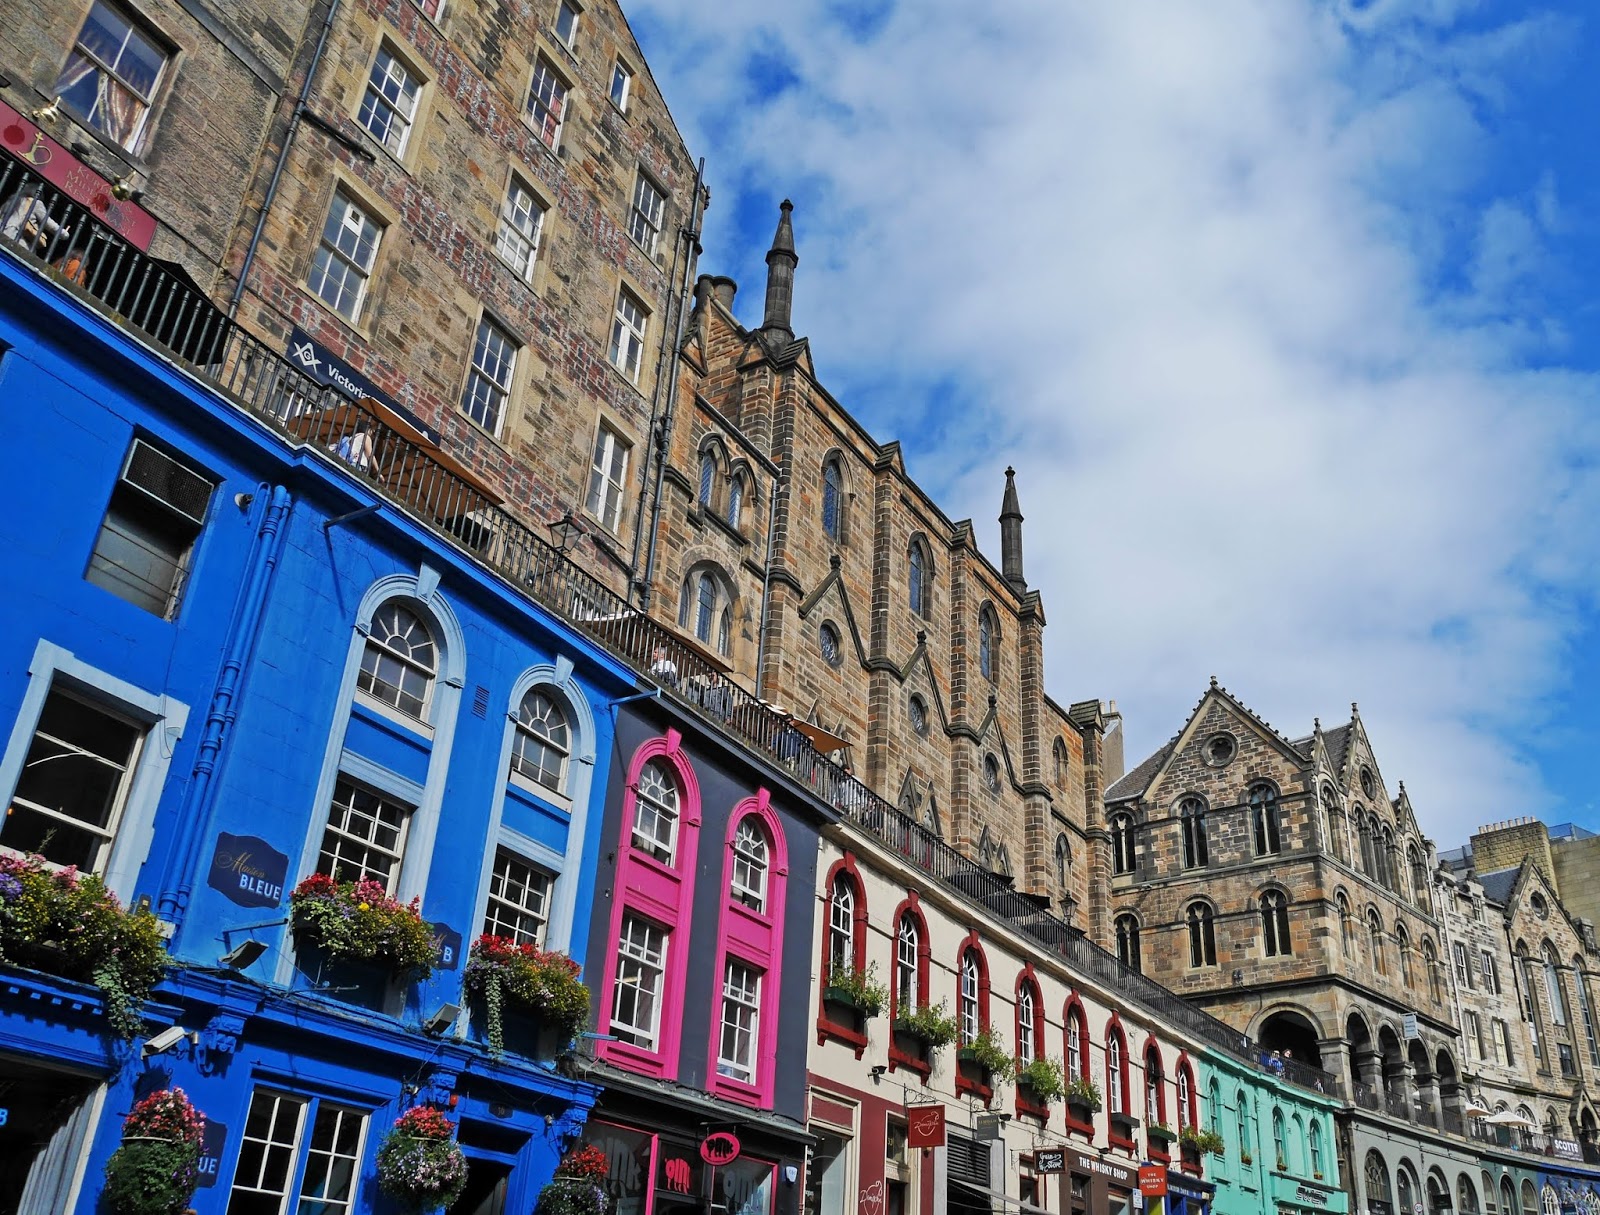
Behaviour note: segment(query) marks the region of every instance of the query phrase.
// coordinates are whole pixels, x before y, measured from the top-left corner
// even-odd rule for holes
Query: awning
[[[791,724],[811,741],[819,753],[827,755],[848,745],[846,740],[818,725],[797,719],[793,719]]]
[[[1538,1129],[1537,1123],[1521,1115],[1509,1110],[1503,1110],[1489,1116],[1482,1120],[1489,1125],[1517,1126],[1527,1129]]]

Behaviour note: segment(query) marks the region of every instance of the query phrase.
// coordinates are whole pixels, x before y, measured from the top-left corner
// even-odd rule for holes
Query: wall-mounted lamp
[[[570,544],[574,544],[589,532],[587,526],[569,510],[557,520],[547,525],[550,529],[556,541],[556,549],[558,553],[565,552]]]
[[[117,200],[127,200],[135,196],[138,191],[130,179],[130,175],[125,174],[112,181],[111,192]]]
[[[448,1002],[441,1005],[423,1024],[422,1028],[425,1033],[431,1035],[441,1035],[448,1031],[454,1024],[459,1014],[459,1006]]]
[[[52,123],[59,119],[61,113],[60,100],[58,96],[45,106],[36,109],[31,112],[31,118],[37,123]]]
[[[267,950],[267,945],[259,940],[247,939],[220,957],[219,964],[228,970],[241,971],[256,962]]]
[[[875,1084],[881,1081],[881,1078],[886,1074],[888,1069],[886,1065],[875,1065],[870,1070],[870,1074],[871,1078]]]
[[[234,501],[236,506],[242,511],[246,511],[252,506],[255,499],[252,493],[241,492],[234,495]]]

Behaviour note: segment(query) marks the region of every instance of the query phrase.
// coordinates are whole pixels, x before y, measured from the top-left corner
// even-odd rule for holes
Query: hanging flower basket
[[[542,951],[529,944],[517,945],[510,938],[486,934],[473,942],[463,980],[468,991],[483,1000],[486,1017],[486,1032],[490,1054],[498,1059],[504,1052],[504,1011],[506,1006],[535,1018],[566,1045],[588,1019],[590,992],[579,980],[580,966],[559,951]]]
[[[290,916],[298,947],[319,949],[335,961],[367,963],[419,981],[432,973],[436,955],[431,929],[420,915],[420,900],[405,905],[390,897],[381,883],[365,878],[351,882],[340,882],[326,875],[314,874],[304,879],[290,895]]]
[[[76,868],[52,869],[41,856],[0,856],[0,960],[79,982],[91,982],[101,991],[107,1023],[118,1038],[133,1039],[143,1027],[140,1008],[164,970],[168,957],[157,917],[145,910],[125,910],[98,876],[80,874]]]
[[[103,1202],[118,1215],[181,1215],[188,1207],[198,1183],[197,1167],[204,1137],[205,1118],[188,1100],[182,1089],[161,1090],[140,1101],[125,1119],[122,1142],[107,1163]]]
[[[567,1156],[558,1166],[551,1182],[543,1188],[537,1199],[535,1215],[605,1215],[608,1204],[604,1183],[609,1171],[604,1154],[593,1145],[585,1145]]]
[[[439,1111],[430,1107],[415,1107],[402,1115],[385,1135],[377,1153],[379,1188],[412,1210],[419,1212],[453,1204],[465,1189],[468,1167],[464,1153],[453,1137],[454,1125]]]

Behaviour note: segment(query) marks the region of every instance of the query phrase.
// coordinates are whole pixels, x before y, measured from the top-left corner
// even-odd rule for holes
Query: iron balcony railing
[[[948,887],[1021,931],[1083,973],[1170,1026],[1256,1066],[1267,1058],[1251,1040],[1118,960],[1005,879],[987,871],[883,799],[818,750],[790,719],[736,683],[697,647],[649,617],[500,507],[494,494],[408,420],[371,401],[356,401],[309,378],[279,353],[224,316],[180,267],[143,254],[20,161],[0,161],[0,246],[35,266],[46,267],[124,325],[170,354],[182,369],[297,445],[309,445],[427,523],[480,563],[662,685],[680,701],[736,739],[780,764],[815,795]],[[1339,1090],[1333,1075],[1289,1058],[1281,1074],[1308,1089],[1333,1095]]]

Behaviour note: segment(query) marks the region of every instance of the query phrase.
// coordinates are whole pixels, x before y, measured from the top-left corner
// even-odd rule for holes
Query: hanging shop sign
[[[739,1157],[741,1150],[741,1142],[732,1132],[720,1131],[707,1136],[701,1143],[699,1150],[701,1159],[717,1168],[731,1163]]]
[[[156,219],[136,203],[115,197],[112,183],[42,131],[38,126],[8,104],[0,100],[0,145],[18,159],[27,163],[46,180],[92,212],[95,216],[140,250],[148,250],[156,230]]]
[[[932,1148],[946,1146],[946,1111],[942,1104],[909,1107],[907,1111],[908,1146],[912,1148]]]
[[[1066,1155],[1064,1151],[1059,1149],[1038,1150],[1034,1155],[1034,1171],[1038,1174],[1059,1174],[1065,1172],[1066,1160]]]
[[[1167,1172],[1164,1166],[1153,1164],[1140,1165],[1138,1172],[1139,1193],[1147,1197],[1165,1197],[1168,1189]]]

